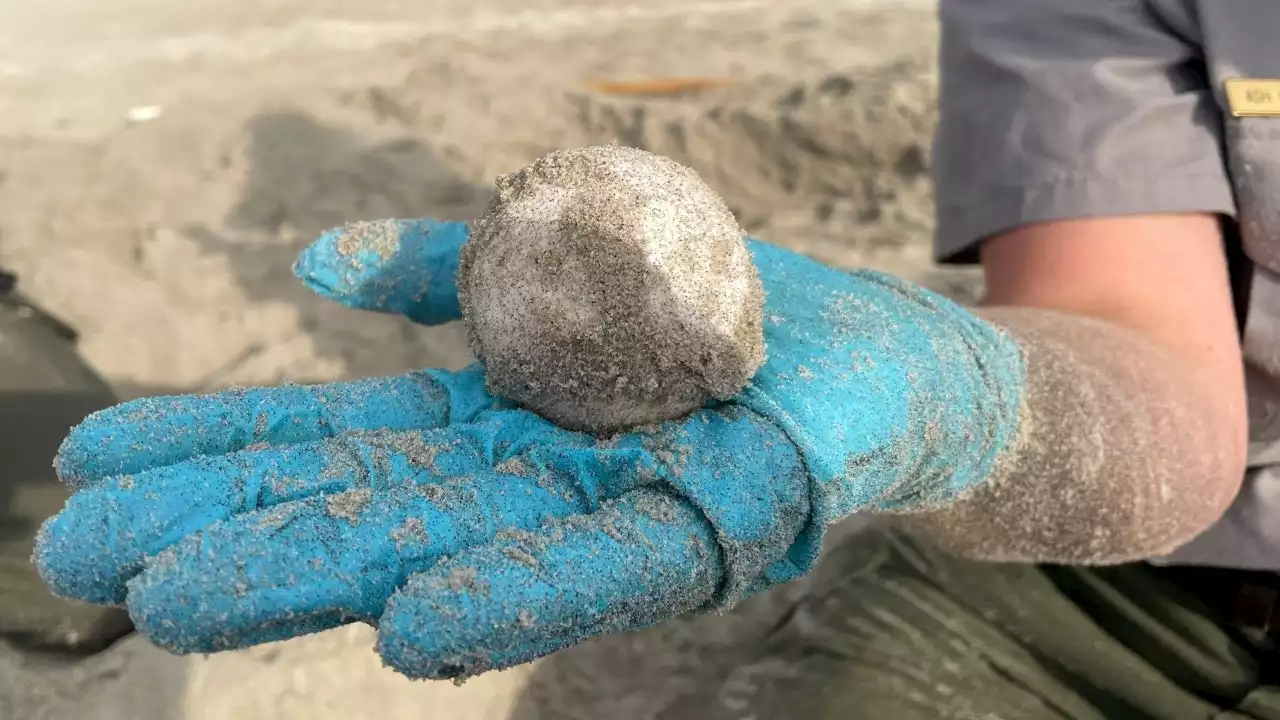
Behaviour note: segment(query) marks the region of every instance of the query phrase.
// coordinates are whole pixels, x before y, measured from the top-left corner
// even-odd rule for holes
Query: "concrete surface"
[[[318,233],[348,220],[393,216],[473,217],[484,205],[492,178],[555,148],[617,139],[671,155],[695,167],[727,198],[751,232],[837,264],[878,266],[965,296],[976,292],[973,274],[929,267],[928,135],[932,126],[932,48],[936,32],[929,3],[840,0],[760,1],[410,0],[45,0],[0,2],[0,264],[16,269],[27,292],[80,329],[84,354],[126,396],[261,383],[323,381],[468,362],[459,327],[423,329],[392,317],[371,317],[328,305],[296,286],[288,271],[295,252]],[[0,718],[191,720],[242,718],[642,718],[728,662],[786,602],[782,592],[729,617],[682,621],[627,637],[602,639],[525,668],[483,677],[464,685],[411,683],[379,667],[368,628],[352,627],[298,641],[206,658],[171,658],[136,638],[84,663],[70,664],[0,650]],[[592,80],[672,75],[730,77],[725,88],[676,98],[615,97],[589,90]]]

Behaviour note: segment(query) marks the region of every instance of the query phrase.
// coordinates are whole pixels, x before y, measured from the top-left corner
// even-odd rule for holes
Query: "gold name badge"
[[[1280,79],[1248,79],[1238,78],[1225,81],[1225,93],[1232,117],[1265,116],[1280,117]]]

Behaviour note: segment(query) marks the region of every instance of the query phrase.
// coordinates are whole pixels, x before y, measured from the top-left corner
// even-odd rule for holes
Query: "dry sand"
[[[966,297],[975,293],[974,275],[929,268],[928,134],[932,123],[934,21],[927,2],[722,0],[718,2],[566,0],[296,0],[200,2],[51,0],[0,5],[0,263],[17,271],[27,292],[80,328],[84,354],[126,396],[295,380],[320,381],[468,362],[462,328],[421,329],[394,318],[352,313],[309,296],[289,275],[293,254],[320,231],[347,221],[392,216],[474,217],[484,208],[491,179],[556,148],[615,140],[663,153],[695,168],[724,196],[748,231],[836,264],[877,266]],[[483,677],[464,685],[410,683],[379,667],[367,627],[348,628],[294,642],[208,658],[173,659],[136,638],[78,666],[19,655],[0,646],[0,719],[206,720],[237,718],[643,718],[725,665],[783,603],[775,595],[732,617],[676,622],[645,633],[593,642],[529,667]],[[590,90],[591,81],[666,75],[728,77],[734,82],[687,96],[646,98],[612,96]]]

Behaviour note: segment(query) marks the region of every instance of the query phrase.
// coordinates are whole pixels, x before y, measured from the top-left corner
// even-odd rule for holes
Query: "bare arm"
[[[912,528],[954,552],[989,560],[1083,563],[1123,562],[1162,554],[1200,533],[1223,513],[1239,489],[1245,463],[1247,431],[1243,372],[1220,228],[1212,214],[1181,214],[1080,219],[1027,225],[985,241],[980,252],[989,287],[981,315],[1004,327],[1023,343],[1029,364],[1027,419],[1019,449],[986,485],[944,512],[908,519]]]

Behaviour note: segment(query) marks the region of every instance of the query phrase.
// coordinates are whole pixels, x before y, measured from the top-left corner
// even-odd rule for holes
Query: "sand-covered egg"
[[[731,399],[749,380],[764,361],[762,286],[741,230],[725,203],[694,171],[670,159],[626,146],[604,145],[553,152],[496,181],[496,193],[463,248],[458,278],[459,294],[473,352],[484,362],[490,392],[515,402],[564,427],[601,433],[677,418],[715,399]]]

